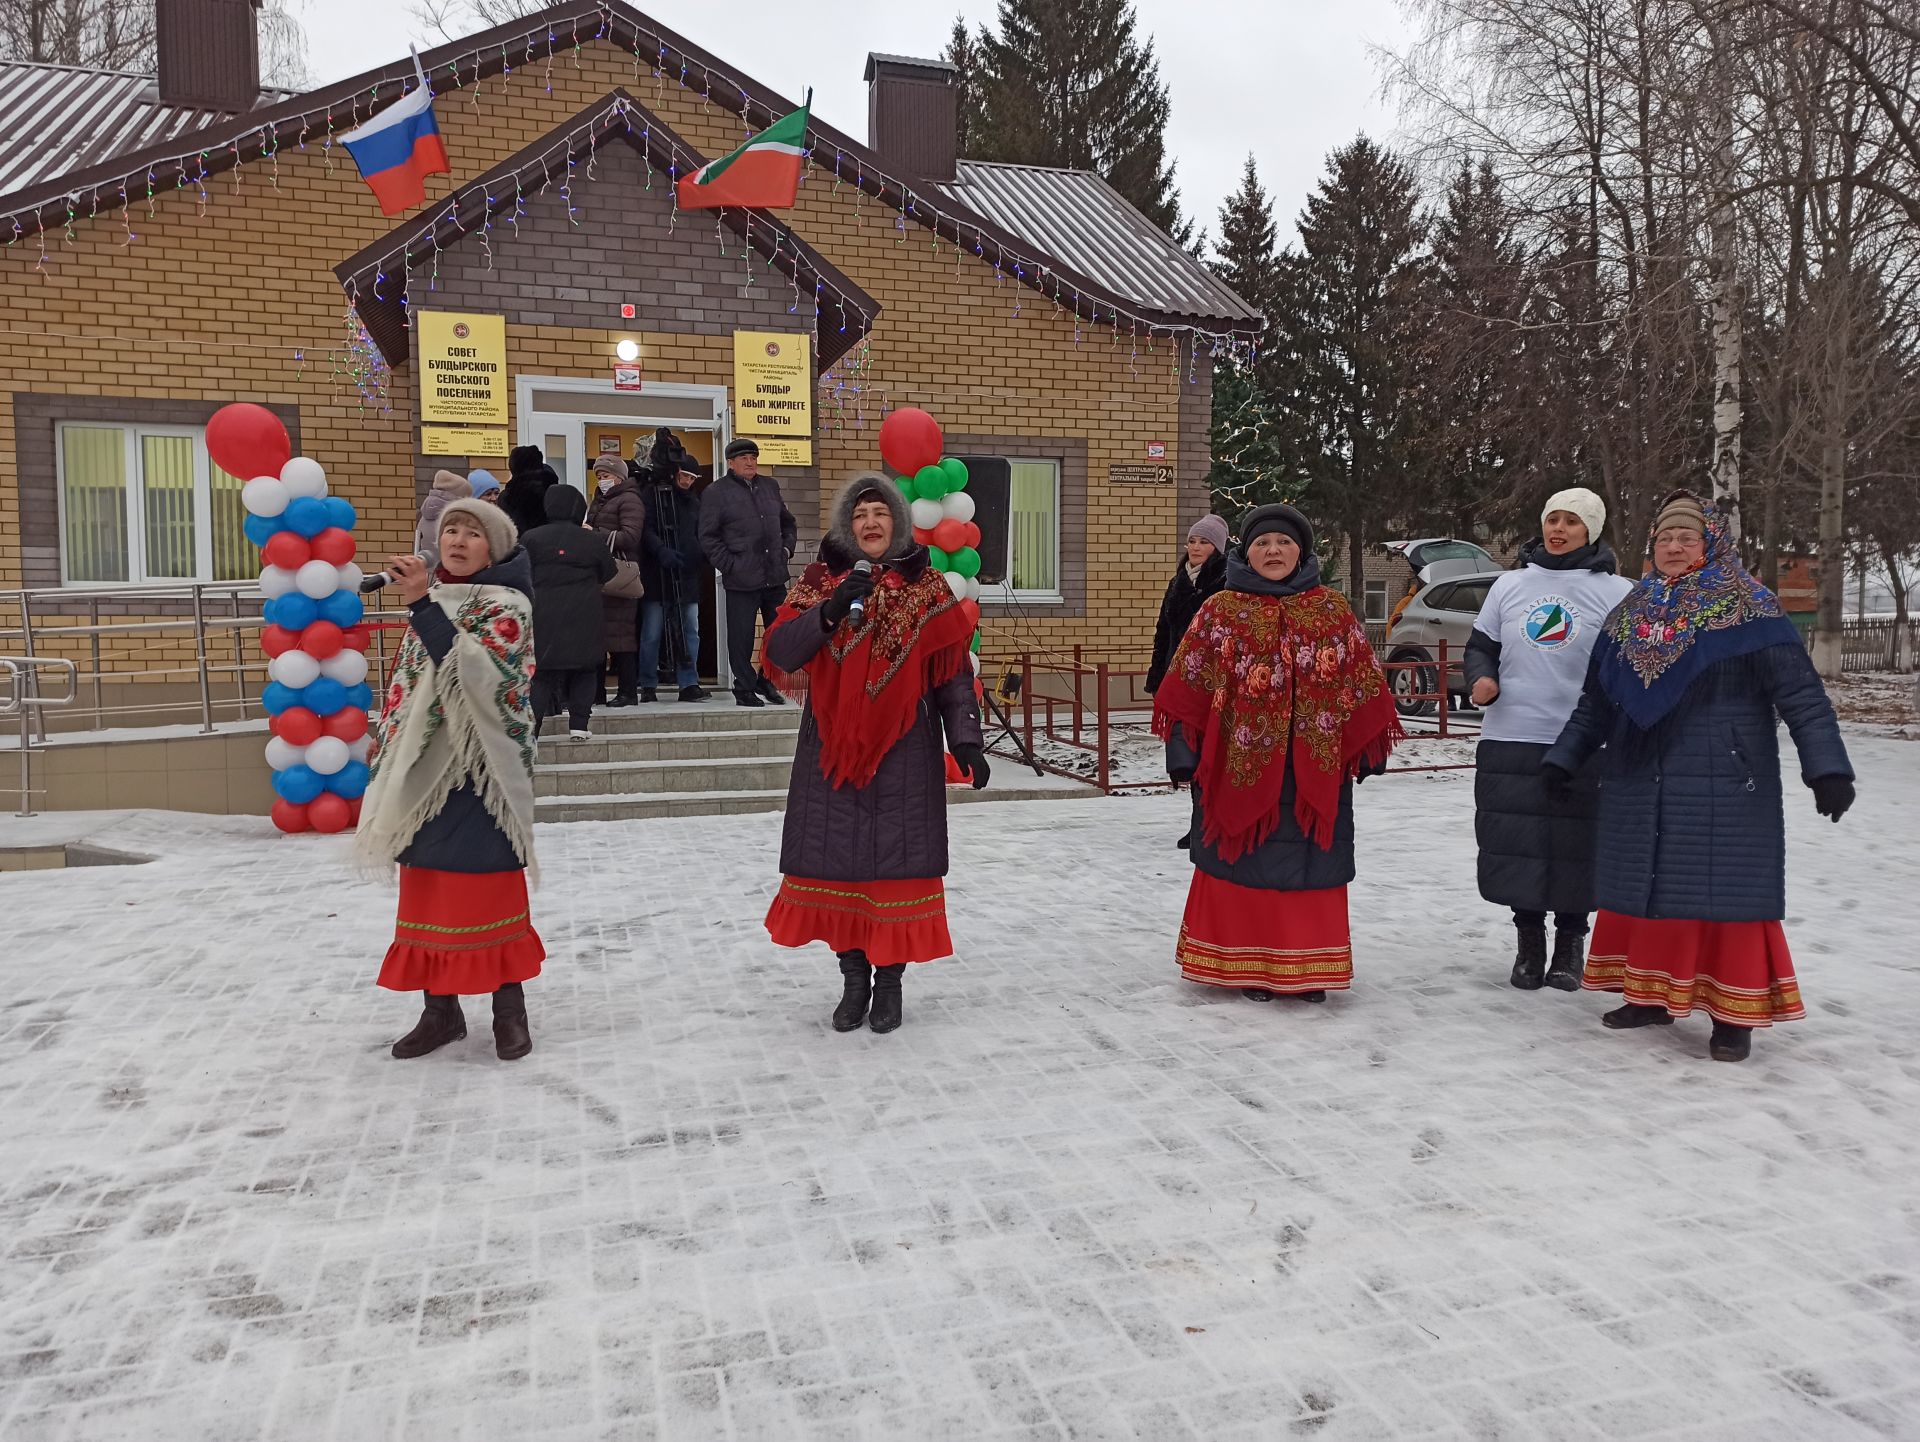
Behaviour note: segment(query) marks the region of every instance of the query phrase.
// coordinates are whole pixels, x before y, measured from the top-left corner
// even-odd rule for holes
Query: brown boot
[[[425,1007],[414,1029],[391,1045],[391,1055],[397,1059],[411,1059],[424,1056],[449,1043],[464,1039],[467,1033],[463,1014],[457,995],[439,995],[425,993]]]
[[[507,983],[493,993],[493,1026],[497,1056],[502,1060],[516,1060],[530,1053],[532,1044],[526,1011],[523,988],[520,983]]]

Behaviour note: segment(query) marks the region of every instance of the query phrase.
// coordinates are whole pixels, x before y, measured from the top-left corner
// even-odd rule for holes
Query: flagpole
[[[430,89],[429,82],[416,47],[410,44],[409,51],[412,58],[421,89]]]

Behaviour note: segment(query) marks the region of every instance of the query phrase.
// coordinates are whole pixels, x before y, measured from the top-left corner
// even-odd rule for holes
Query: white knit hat
[[[465,518],[481,530],[488,540],[490,565],[497,565],[508,557],[517,545],[518,533],[514,522],[497,506],[485,500],[465,498],[452,501],[442,512],[438,524],[442,533],[454,518]]]
[[[1555,511],[1565,511],[1577,516],[1586,526],[1589,544],[1600,541],[1606,518],[1606,507],[1602,498],[1590,489],[1576,487],[1562,490],[1549,497],[1541,512],[1542,524],[1547,516]]]

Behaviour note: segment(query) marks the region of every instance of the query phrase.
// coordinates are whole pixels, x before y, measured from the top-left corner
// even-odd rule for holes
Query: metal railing
[[[73,710],[94,731],[117,724],[168,725],[168,718],[196,718],[202,734],[214,732],[218,721],[246,720],[263,714],[256,698],[267,679],[268,659],[259,647],[259,634],[265,626],[257,584],[242,582],[0,591],[0,651],[16,651],[23,663],[57,655],[73,665],[77,690]],[[372,634],[370,683],[378,690],[388,667],[387,624],[403,614],[368,611],[366,621]],[[138,640],[144,651],[138,658],[108,658],[106,648],[117,640]],[[30,719],[39,738],[45,739],[44,719],[37,708]],[[167,698],[152,694],[170,682],[180,693]]]
[[[37,748],[33,739],[36,719],[44,709],[71,706],[76,696],[76,669],[73,662],[64,658],[23,656],[0,656],[0,682],[5,682],[5,692],[0,694],[0,719],[15,716],[19,718],[17,741],[19,756],[19,817],[35,815],[32,809],[31,758]],[[46,695],[40,679],[45,671],[65,675],[66,687],[64,695]]]

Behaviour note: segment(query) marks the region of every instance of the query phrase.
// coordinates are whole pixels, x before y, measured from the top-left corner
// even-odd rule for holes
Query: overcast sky
[[[1363,130],[1383,140],[1393,137],[1395,117],[1383,99],[1369,43],[1399,47],[1407,32],[1393,0],[1135,0],[1141,29],[1153,36],[1172,107],[1169,136],[1184,208],[1216,233],[1219,202],[1236,186],[1245,156],[1251,151],[1275,203],[1284,239],[1329,150]],[[651,0],[641,10],[788,97],[814,88],[816,115],[859,139],[866,135],[866,97],[862,75],[866,51],[931,56],[943,49],[956,11],[978,24],[997,9],[992,0]],[[408,0],[309,0],[296,10],[307,30],[311,73],[316,84],[340,79],[404,54],[408,41],[422,39]],[[827,16],[826,26],[802,17]]]

